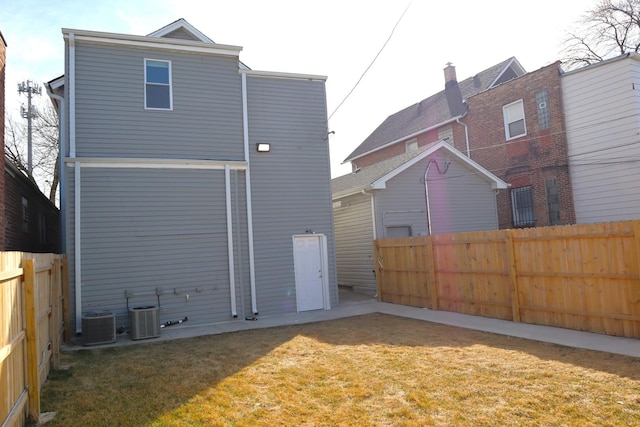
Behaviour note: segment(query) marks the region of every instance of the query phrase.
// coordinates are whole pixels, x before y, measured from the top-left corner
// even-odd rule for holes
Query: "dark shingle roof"
[[[363,168],[351,173],[332,179],[332,195],[339,197],[348,194],[352,194],[361,190],[369,188],[372,183],[424,152],[440,141],[418,148],[420,149],[408,152]]]
[[[346,158],[345,162],[350,161],[365,154],[380,148],[388,144],[405,138],[455,118],[450,111],[445,92],[443,90],[390,116],[381,124]],[[516,59],[512,57],[460,82],[459,87],[464,100],[491,87],[525,73]]]

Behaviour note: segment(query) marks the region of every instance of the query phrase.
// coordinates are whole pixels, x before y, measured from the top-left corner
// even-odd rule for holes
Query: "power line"
[[[381,48],[368,66],[364,71],[353,87],[344,98],[340,103],[329,116],[329,121],[333,116],[350,96],[373,65],[388,43],[391,39],[397,27],[401,21],[403,17],[411,5],[412,1],[410,1],[391,31],[387,39]]]

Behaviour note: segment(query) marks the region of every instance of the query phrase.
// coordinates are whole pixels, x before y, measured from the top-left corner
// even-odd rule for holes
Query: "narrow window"
[[[549,220],[550,225],[561,225],[560,216],[559,191],[556,177],[546,178],[546,187],[547,201]]]
[[[535,216],[533,198],[533,193],[531,185],[526,187],[517,188],[511,190],[511,198],[513,218],[513,223],[514,227],[526,227],[535,225]]]
[[[406,152],[409,152],[414,151],[418,149],[418,144],[417,139],[413,138],[415,139],[410,140],[405,143]]]
[[[165,109],[172,110],[171,71],[171,63],[167,61],[145,59],[145,108],[150,109]]]
[[[503,111],[505,131],[506,139],[509,140],[521,136],[526,135],[526,128],[523,104],[522,100],[519,100],[503,107]]]
[[[544,130],[550,128],[550,116],[547,91],[542,91],[535,94],[536,99],[539,127],[540,130]]]

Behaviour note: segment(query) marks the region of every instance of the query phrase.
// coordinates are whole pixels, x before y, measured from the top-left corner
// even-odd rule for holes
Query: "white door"
[[[297,312],[329,308],[328,279],[326,272],[327,268],[326,235],[307,235],[293,236],[294,262],[296,289]]]

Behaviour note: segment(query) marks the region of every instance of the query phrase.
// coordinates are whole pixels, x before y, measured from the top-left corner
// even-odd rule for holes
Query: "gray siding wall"
[[[586,223],[640,219],[640,193],[638,187],[640,176],[637,160],[640,156],[640,146],[637,142],[640,129],[638,114],[640,110],[640,95],[638,84],[640,80],[640,62],[632,58],[606,63],[562,77],[563,98],[567,133],[569,161],[577,223]]]
[[[324,81],[316,81],[255,77],[247,76],[250,157],[257,303],[259,314],[296,312],[296,302],[292,235],[303,234],[308,230],[327,235],[330,295],[332,308],[337,305],[337,294],[334,241],[326,110]],[[271,143],[271,152],[258,154],[255,147],[257,142]]]
[[[495,193],[488,181],[453,158],[446,174],[440,176],[435,165],[430,167],[428,178],[432,234],[451,233],[497,229],[498,225]],[[411,225],[413,235],[428,235],[424,175],[429,157],[411,167],[387,182],[387,188],[376,192],[376,218],[379,238],[384,235],[385,227]],[[439,162],[442,171],[444,158],[440,156]]]
[[[227,240],[226,213],[223,171],[196,171],[152,169],[112,169],[88,168],[82,170],[81,242],[82,258],[82,312],[94,309],[106,309],[116,313],[118,325],[128,325],[125,291],[132,291],[137,295],[129,300],[129,307],[157,304],[156,289],[162,289],[160,317],[162,321],[175,320],[188,316],[193,323],[202,324],[231,319]],[[246,222],[240,213],[245,207],[244,195],[233,196],[232,210],[236,212],[234,243],[236,267],[236,300],[239,314],[242,314],[243,293],[248,289],[248,262],[240,262],[240,252],[246,253]],[[232,189],[243,184],[235,172],[231,178]]]
[[[139,49],[76,43],[76,121],[77,157],[123,157],[243,160],[241,80],[238,71],[238,59],[161,50]],[[144,110],[144,63],[145,59],[171,60],[173,103],[173,111]]]
[[[338,285],[352,287],[355,291],[372,294],[376,293],[376,281],[374,272],[373,245],[374,240],[371,196],[359,194],[341,200],[341,206],[334,208],[335,236]]]

